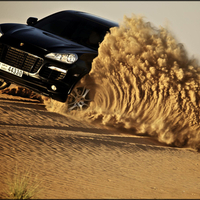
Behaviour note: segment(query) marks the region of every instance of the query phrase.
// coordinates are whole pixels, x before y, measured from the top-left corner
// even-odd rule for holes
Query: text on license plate
[[[17,68],[11,66],[4,63],[1,63],[0,61],[0,69],[4,71],[8,72],[17,76],[22,77],[23,73],[23,70],[21,70]]]

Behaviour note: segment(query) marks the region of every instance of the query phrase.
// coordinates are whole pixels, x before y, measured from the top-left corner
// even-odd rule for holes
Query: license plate
[[[11,66],[4,63],[1,63],[0,61],[0,69],[4,71],[8,72],[17,76],[22,77],[23,73],[23,70],[21,70]]]

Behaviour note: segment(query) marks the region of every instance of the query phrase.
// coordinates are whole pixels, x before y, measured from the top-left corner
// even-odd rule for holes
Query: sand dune
[[[81,198],[125,198],[190,198],[188,199],[200,198],[200,177],[199,166],[200,164],[199,153],[191,149],[187,149],[170,147],[158,142],[154,138],[147,136],[134,136],[122,131],[107,128],[79,120],[53,112],[47,111],[44,105],[39,100],[1,94],[0,99],[0,158],[1,162],[0,173],[0,197],[5,198],[4,190],[7,186],[7,182],[13,175],[17,165],[19,172],[29,167],[34,175],[38,175],[38,181],[42,181],[41,186],[43,190],[37,194],[36,198],[66,198],[64,199]]]

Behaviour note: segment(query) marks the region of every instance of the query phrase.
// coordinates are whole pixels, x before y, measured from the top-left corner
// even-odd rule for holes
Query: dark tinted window
[[[65,13],[59,13],[43,19],[38,22],[35,26],[36,27],[43,30],[57,35],[70,40],[94,49],[98,49],[100,41],[101,43],[107,31],[109,31],[109,27],[103,25],[90,20],[85,19],[69,13],[63,12]]]

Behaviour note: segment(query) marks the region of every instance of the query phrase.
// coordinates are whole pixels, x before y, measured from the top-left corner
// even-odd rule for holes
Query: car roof
[[[102,24],[109,27],[119,26],[119,24],[113,21],[100,17],[97,16],[86,12],[73,10],[63,10],[65,11],[61,11],[56,13],[55,14],[63,12],[65,12],[73,14],[77,16],[80,16],[89,20],[94,21],[100,24]]]

